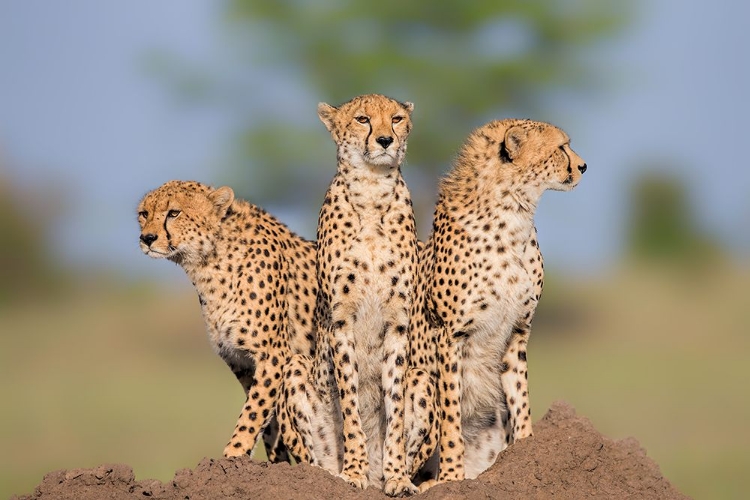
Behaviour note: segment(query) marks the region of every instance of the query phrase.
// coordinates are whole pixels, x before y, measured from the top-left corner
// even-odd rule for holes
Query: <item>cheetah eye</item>
[[[394,116],[392,119],[392,123],[395,124],[396,124],[400,123],[403,119],[403,117],[401,116]]]
[[[138,214],[139,217],[144,219],[148,217],[148,212],[146,211],[140,211]]]
[[[174,210],[169,210],[168,214],[167,212],[167,217],[170,218],[175,218],[179,215],[180,215],[181,212],[182,211],[173,209]]]
[[[362,124],[366,124],[370,121],[368,117],[364,116],[358,116],[354,119],[358,122]]]

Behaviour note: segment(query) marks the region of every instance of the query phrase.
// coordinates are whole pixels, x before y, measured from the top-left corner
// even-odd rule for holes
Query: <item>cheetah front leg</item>
[[[269,462],[275,463],[282,462],[289,462],[289,456],[286,448],[281,436],[278,421],[278,412],[272,416],[268,424],[263,430],[262,439],[265,451]],[[254,364],[249,368],[244,369],[231,364],[230,368],[242,386],[245,394],[248,395],[253,382],[253,376],[255,368]],[[260,444],[259,443],[247,453],[252,454]]]
[[[344,449],[342,470],[339,476],[351,484],[359,488],[366,489],[368,482],[369,463],[367,453],[366,437],[363,428],[359,408],[358,389],[359,385],[358,368],[353,337],[353,321],[342,312],[346,307],[334,305],[333,310],[332,324],[328,336],[332,341],[332,355],[335,368],[334,373],[337,387],[340,397],[340,404],[343,421],[343,439]]]
[[[543,258],[538,246],[536,229],[535,227],[532,236],[525,247],[523,261],[526,267],[526,271],[533,284],[524,303],[525,309],[524,314],[514,326],[508,345],[502,358],[501,373],[501,384],[506,397],[509,419],[509,425],[512,430],[512,436],[506,436],[508,443],[516,441],[532,435],[531,411],[530,407],[528,381],[527,348],[534,314],[543,289],[544,271]]]
[[[414,494],[419,492],[418,488],[412,484],[406,465],[406,454],[404,428],[405,405],[404,398],[404,383],[405,379],[408,347],[408,327],[409,323],[408,308],[404,308],[396,312],[393,322],[389,322],[390,327],[385,336],[384,349],[386,356],[382,377],[384,399],[384,408],[386,419],[386,434],[383,448],[384,454],[383,460],[384,492],[390,496],[401,496]]]
[[[246,406],[247,403],[249,392],[254,383],[254,375],[256,367],[254,362],[251,358],[249,365],[246,367],[239,366],[227,360],[228,365],[242,387],[246,398]],[[245,453],[251,456],[254,450],[253,446],[249,447],[245,446]],[[239,419],[236,425],[236,427],[239,426]],[[227,450],[225,448],[224,453],[226,455]],[[268,448],[266,446],[266,452],[268,452]],[[265,430],[264,432],[264,441],[265,439]],[[241,414],[239,418],[243,418]]]
[[[509,425],[512,430],[512,441],[506,436],[509,442],[514,442],[532,435],[531,412],[530,408],[528,382],[527,345],[531,326],[525,321],[515,327],[507,348],[502,358],[501,375],[502,388],[505,393],[509,419]]]
[[[248,388],[246,402],[240,414],[232,437],[224,450],[224,457],[239,456],[251,452],[263,430],[268,424],[274,413],[274,409],[281,386],[281,361],[276,354],[270,355],[264,351],[257,362],[254,374]]]
[[[529,400],[529,370],[526,358],[527,347],[531,333],[531,323],[544,286],[544,260],[537,244],[536,227],[524,251],[523,261],[526,266],[526,272],[533,284],[524,303],[525,309],[523,315],[514,326],[508,345],[503,354],[500,379],[508,408],[509,425],[512,430],[512,436],[506,436],[506,440],[510,443],[531,436],[531,404]]]

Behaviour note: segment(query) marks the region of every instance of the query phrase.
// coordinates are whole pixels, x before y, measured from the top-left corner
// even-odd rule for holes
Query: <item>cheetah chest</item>
[[[390,238],[390,233],[379,223],[364,223],[357,237],[352,241],[347,250],[349,258],[340,266],[348,284],[348,289],[359,321],[365,322],[358,339],[368,346],[383,344],[381,333],[391,310],[409,307],[411,298],[407,291],[411,278],[408,268],[402,264],[402,253],[394,239]]]
[[[223,292],[214,297],[216,293],[201,295],[201,307],[203,316],[207,329],[209,342],[214,352],[222,358],[228,365],[243,368],[250,368],[253,364],[253,355],[257,346],[253,342],[243,346],[244,350],[240,348],[239,322],[236,311],[226,305],[226,299],[221,299]]]
[[[521,260],[523,249],[520,245],[517,253],[511,247],[503,252],[488,252],[475,262],[476,284],[470,301],[468,320],[471,324],[466,337],[461,341],[462,359],[462,375],[465,382],[462,387],[462,406],[467,417],[488,408],[495,408],[502,403],[502,391],[500,377],[500,362],[515,325],[523,316],[528,308],[528,302],[532,297],[534,283]]]
[[[532,295],[533,283],[521,261],[521,256],[512,255],[500,256],[490,255],[478,262],[476,271],[480,285],[475,288],[477,296],[473,302],[471,316],[474,320],[477,336],[489,335],[494,337],[501,336],[503,344],[506,341],[514,324],[524,311],[524,302]]]

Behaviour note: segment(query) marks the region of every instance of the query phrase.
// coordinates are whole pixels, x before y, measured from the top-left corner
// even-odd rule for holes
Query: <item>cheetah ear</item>
[[[329,132],[333,133],[333,121],[338,109],[328,104],[322,102],[318,104],[318,115],[320,119],[324,124],[329,131]]]
[[[412,113],[414,109],[414,104],[411,102],[407,101],[401,104],[403,105],[403,106],[410,115]]]
[[[228,186],[224,186],[217,189],[211,192],[208,196],[211,201],[218,210],[223,215],[227,210],[234,200],[234,193],[232,189]]]
[[[504,151],[501,149],[501,155],[505,154],[512,161],[516,159],[520,156],[521,151],[526,139],[526,132],[523,128],[516,126],[510,128],[506,131],[504,143]]]

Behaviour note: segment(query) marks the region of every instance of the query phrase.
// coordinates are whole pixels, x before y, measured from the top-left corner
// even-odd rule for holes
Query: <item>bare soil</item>
[[[514,444],[499,456],[496,463],[476,479],[439,485],[418,496],[424,499],[572,499],[593,498],[670,500],[687,498],[663,477],[657,464],[649,458],[634,438],[615,441],[601,435],[585,417],[578,416],[570,405],[558,401],[535,426],[534,436]],[[385,495],[378,489],[357,490],[324,470],[306,465],[272,464],[255,462],[247,457],[226,459],[203,459],[196,468],[179,470],[171,481],[164,483],[157,480],[136,480],[131,467],[121,464],[106,464],[90,469],[60,470],[48,473],[32,494],[11,497],[18,500],[55,499],[97,500],[103,498],[116,500],[149,499],[175,500],[268,498],[273,499],[386,499]]]

